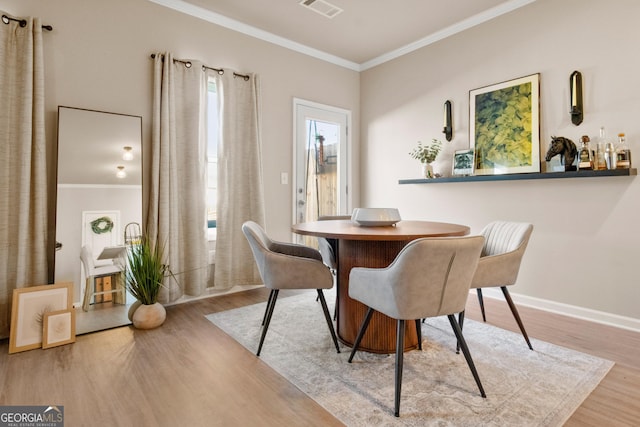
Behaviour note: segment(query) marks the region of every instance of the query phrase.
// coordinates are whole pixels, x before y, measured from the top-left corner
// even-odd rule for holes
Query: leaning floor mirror
[[[126,250],[124,233],[127,224],[140,224],[142,215],[142,161],[141,157],[142,117],[72,107],[58,106],[58,152],[55,277],[56,282],[74,282],[73,300],[76,313],[76,333],[80,334],[129,324],[128,307],[134,299],[124,291],[122,270],[124,265],[122,258]]]

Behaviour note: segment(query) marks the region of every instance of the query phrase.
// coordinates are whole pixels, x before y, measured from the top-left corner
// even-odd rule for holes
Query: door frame
[[[292,197],[291,201],[292,217],[292,224],[297,224],[297,207],[296,209],[298,181],[297,166],[298,146],[297,142],[298,128],[297,123],[298,107],[304,107],[327,111],[328,113],[344,115],[346,120],[346,140],[345,161],[346,201],[345,206],[340,205],[340,210],[339,214],[347,214],[352,211],[353,202],[351,189],[353,188],[353,159],[351,130],[352,124],[352,111],[342,108],[294,97],[293,100],[293,126],[292,145],[293,149],[292,154],[292,177],[291,181],[292,187]]]

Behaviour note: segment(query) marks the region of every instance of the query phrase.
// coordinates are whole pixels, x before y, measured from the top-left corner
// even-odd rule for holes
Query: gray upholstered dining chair
[[[482,289],[489,287],[500,287],[523,336],[529,348],[533,349],[517,309],[509,293],[507,286],[515,285],[524,253],[533,230],[533,225],[529,223],[502,221],[494,221],[485,226],[481,233],[485,237],[485,242],[477,268],[471,284],[471,289],[476,289],[483,319],[486,323],[486,317],[483,298]],[[464,320],[464,311],[459,314],[459,322],[462,327]]]
[[[317,237],[319,247],[319,251],[321,254],[323,262],[329,267],[334,275],[335,275],[337,268],[336,258],[335,253],[334,247],[335,247],[333,239],[329,239],[322,237]],[[351,215],[336,215],[330,216],[324,215],[326,216],[319,216],[317,221],[336,220],[347,220],[351,219]]]
[[[266,287],[271,290],[263,319],[263,328],[257,353],[259,357],[280,289],[316,289],[336,350],[340,353],[336,335],[322,289],[331,289],[333,285],[333,277],[328,267],[323,264],[321,255],[317,250],[303,245],[273,241],[266,233],[261,226],[252,221],[247,221],[242,226],[242,230],[250,246],[259,270],[260,275]]]
[[[322,237],[317,237],[319,251],[322,257],[324,264],[328,266],[335,280],[337,272],[337,263],[335,251],[336,247],[336,240]],[[324,216],[319,216],[317,221],[336,220],[347,220],[351,219],[351,215],[334,215],[330,216],[326,215]],[[337,294],[336,296],[336,302],[334,310],[334,320],[337,316]]]
[[[348,360],[350,364],[366,331],[373,312],[377,311],[397,320],[396,362],[395,367],[395,400],[394,413],[397,418],[399,413],[403,367],[404,338],[406,321],[414,320],[421,340],[420,319],[446,315],[461,346],[466,360],[482,396],[486,397],[484,390],[455,315],[464,309],[471,283],[484,241],[482,236],[439,238],[423,238],[412,241],[403,248],[392,263],[387,268],[353,268],[350,273],[349,296],[365,304],[368,309],[359,330]]]

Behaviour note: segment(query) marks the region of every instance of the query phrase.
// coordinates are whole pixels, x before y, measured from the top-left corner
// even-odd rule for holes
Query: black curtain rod
[[[8,16],[3,14],[2,17],[2,22],[6,24],[8,24],[12,21],[17,22],[19,23],[20,27],[24,27],[27,25],[27,21],[24,19],[20,19],[12,18]],[[53,31],[53,27],[50,25],[42,25],[42,29],[49,31]]]
[[[201,70],[211,70],[216,71],[219,75],[223,75],[224,74],[224,70],[203,65]],[[191,68],[192,64],[190,61],[185,61],[177,59],[173,59],[174,63],[177,62],[182,63],[187,68]],[[233,72],[234,76],[239,77],[241,77],[246,81],[250,80],[250,76],[237,73]],[[151,54],[151,58],[155,58],[157,54]],[[161,59],[164,60],[164,57]]]

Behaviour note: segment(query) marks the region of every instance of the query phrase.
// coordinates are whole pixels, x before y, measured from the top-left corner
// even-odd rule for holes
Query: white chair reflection
[[[88,311],[93,297],[109,295],[113,297],[113,303],[124,303],[126,300],[125,289],[122,282],[122,267],[116,263],[100,266],[96,266],[94,262],[92,250],[90,246],[86,245],[81,248],[80,258],[85,272],[85,289],[82,307],[84,311]],[[97,283],[103,284],[99,288],[95,288]],[[104,283],[108,283],[108,288],[104,289]]]

